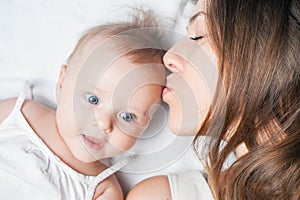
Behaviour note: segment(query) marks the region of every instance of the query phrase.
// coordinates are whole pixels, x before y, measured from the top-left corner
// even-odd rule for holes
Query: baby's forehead
[[[120,43],[120,38],[99,36],[99,35],[83,41],[81,45],[79,45],[77,50],[73,57],[75,58],[74,61],[78,63],[75,64],[80,67],[84,67],[93,68],[93,70],[99,70],[99,68],[111,69],[118,70],[125,70],[126,66],[130,68],[138,68],[146,65],[151,67],[146,68],[144,66],[142,70],[153,70],[151,66],[155,64],[158,69],[158,66],[163,66],[162,58],[163,54],[163,50],[149,48],[144,48],[130,49],[124,48],[124,44]],[[132,44],[129,41],[128,44]]]
[[[98,35],[93,37],[89,36],[81,41],[80,42],[74,50],[73,54],[70,56],[69,61],[69,65],[76,66],[80,66],[84,64],[84,63],[95,50],[104,42],[106,38],[103,36]],[[104,57],[105,55],[105,53],[109,52],[109,49],[106,49],[106,51],[104,47],[102,52],[99,51],[100,48],[98,48],[99,54],[99,58]]]
[[[129,26],[119,25],[103,25],[90,29],[79,41],[70,57],[69,56],[68,65],[82,65],[85,61],[88,58],[97,51],[97,56],[101,59],[113,59],[116,57],[120,57],[120,55],[128,55],[131,60],[138,63],[158,62],[162,63],[162,57],[165,51],[161,49],[161,47],[157,34],[154,34],[150,31],[142,29]]]
[[[126,60],[128,64],[135,65],[135,66],[139,65],[156,64],[163,64],[162,59],[163,54],[164,50],[150,49],[152,48],[138,49],[125,49],[121,43],[119,47],[118,41],[114,38],[109,38],[102,36],[98,36],[87,40],[82,42],[82,43],[75,51],[72,57],[72,60],[68,60],[73,65],[81,67],[81,66],[91,62],[96,63],[99,65],[110,65],[115,62],[119,60]]]
[[[135,85],[137,84],[144,85],[152,83],[159,84],[164,84],[165,76],[165,70],[163,65],[158,63],[137,63],[130,60],[126,55],[115,60],[106,66],[106,68],[102,70],[101,76],[99,73],[98,85],[105,85],[108,83],[114,85],[118,84],[129,85]],[[99,64],[94,63],[95,68],[98,68]],[[95,72],[97,70],[92,70]]]
[[[78,76],[76,77],[77,83],[87,83],[90,89],[100,88],[100,90],[107,91],[113,90],[118,87],[119,88],[123,88],[124,91],[131,91],[135,88],[145,85],[159,85],[163,86],[165,83],[165,77],[166,73],[163,64],[159,62],[136,62],[131,59],[128,55],[123,56],[119,56],[112,58],[109,52],[101,53],[96,50],[88,56],[85,60],[82,65],[78,67]]]
[[[139,48],[135,49],[125,48],[127,46],[136,43],[136,41],[128,39],[129,34],[124,37],[117,35],[104,34],[89,32],[79,42],[74,52],[70,57],[70,67],[78,71],[82,81],[89,80],[93,85],[106,83],[115,84],[124,81],[127,77],[129,82],[134,84],[134,81],[141,82],[136,78],[147,81],[158,82],[160,84],[164,84],[165,76],[165,70],[162,61],[163,50],[159,50],[150,48]]]

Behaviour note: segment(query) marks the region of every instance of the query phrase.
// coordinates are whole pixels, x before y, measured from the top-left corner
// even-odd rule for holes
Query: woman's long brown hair
[[[217,139],[212,145],[207,164],[212,189],[216,199],[237,200],[270,200],[274,199],[299,200],[300,196],[300,0],[207,0],[206,5],[207,21],[211,42],[218,58],[218,67],[222,81],[219,82],[210,110],[197,135],[209,135]],[[249,150],[247,154],[240,158],[226,171],[225,176],[221,173],[224,163],[229,154],[243,141]],[[229,141],[225,148],[221,149],[220,145],[221,139]],[[222,96],[221,88],[225,88],[226,98]]]

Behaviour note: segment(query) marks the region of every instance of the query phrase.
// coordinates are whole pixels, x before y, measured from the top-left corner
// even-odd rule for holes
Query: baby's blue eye
[[[134,114],[127,112],[122,112],[124,113],[120,113],[120,116],[124,121],[129,122],[134,120],[135,118]]]
[[[86,94],[85,97],[86,95],[86,100],[90,103],[96,105],[99,103],[99,100],[97,96],[90,94]]]

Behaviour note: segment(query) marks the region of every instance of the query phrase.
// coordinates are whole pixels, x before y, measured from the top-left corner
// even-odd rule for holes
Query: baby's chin
[[[78,138],[77,140],[72,143],[71,142],[67,143],[67,145],[73,156],[78,160],[84,163],[92,163],[99,160],[99,158],[100,156],[101,158],[103,153],[100,154],[98,151],[98,154],[96,154],[90,151],[80,139]]]
[[[82,150],[81,152],[77,151],[72,151],[72,153],[76,159],[82,162],[87,163],[92,163],[99,160],[100,159],[98,159],[86,150]]]
[[[120,154],[120,152],[116,152],[105,154],[107,153],[100,152],[102,153],[93,152],[86,150],[84,151],[86,152],[79,152],[81,153],[75,152],[73,154],[76,158],[77,159],[82,162],[87,163],[99,162],[104,159],[113,157]]]
[[[98,152],[90,152],[93,156],[94,154],[95,161],[100,160],[106,159],[108,158],[112,158],[116,156],[120,155],[128,150],[129,150],[129,148],[123,149],[116,147],[112,144],[108,144],[103,148],[102,152],[96,153]]]

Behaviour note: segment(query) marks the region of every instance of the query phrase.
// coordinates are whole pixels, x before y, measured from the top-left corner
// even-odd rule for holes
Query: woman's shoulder
[[[135,186],[133,188],[129,193],[126,200],[146,200],[150,199],[154,200],[167,199],[199,199],[212,200],[214,199],[207,181],[205,173],[198,171],[188,171],[186,172],[182,172],[171,174],[167,176],[157,176],[146,179]]]
[[[155,176],[150,178],[149,178],[142,181],[133,187],[126,197],[126,200],[151,200],[172,199],[171,196],[171,192],[169,184],[169,181],[167,176]]]

